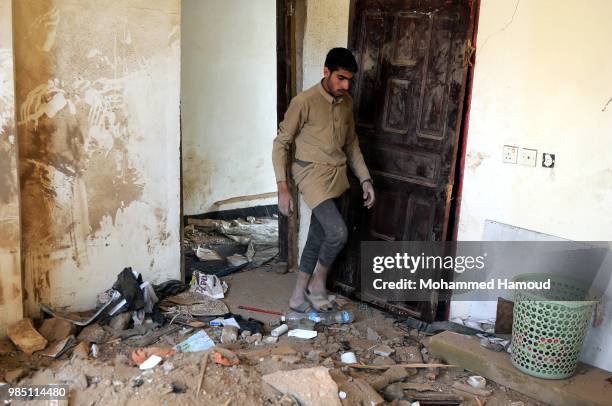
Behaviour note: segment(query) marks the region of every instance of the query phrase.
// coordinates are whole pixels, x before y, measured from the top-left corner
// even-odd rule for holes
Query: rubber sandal
[[[311,293],[307,290],[305,290],[304,294],[315,310],[321,312],[326,312],[334,310],[334,304],[328,300],[327,294],[323,293],[315,294]]]
[[[300,313],[306,313],[313,310],[312,306],[311,305],[308,301],[304,301],[301,305],[294,307],[289,307],[292,311]]]

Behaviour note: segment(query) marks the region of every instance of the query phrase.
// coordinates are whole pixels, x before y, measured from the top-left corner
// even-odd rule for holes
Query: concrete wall
[[[568,0],[556,1],[553,6],[545,1],[520,2],[506,0],[502,1],[483,1],[481,7],[463,194],[459,228],[459,240],[482,240],[486,219],[571,240],[612,240],[612,171],[607,151],[612,150],[612,104],[605,106],[612,96],[612,55],[607,51],[612,31],[607,18],[612,12],[612,4],[605,0],[591,0],[588,7]],[[590,332],[583,360],[612,371],[612,351],[604,345],[612,339],[612,307],[608,304],[605,324]],[[502,163],[502,147],[506,144],[538,150],[537,167],[531,167]],[[541,152],[556,154],[556,164],[554,170],[541,167]],[[607,287],[608,303],[612,297],[612,287]],[[494,307],[490,307],[487,312],[494,315]]]
[[[304,32],[304,40],[302,52],[302,67],[303,91],[318,83],[323,76],[325,57],[330,49],[336,47],[346,47],[348,38],[348,25],[350,0],[339,0],[331,2],[324,0],[307,0],[306,15],[306,22]],[[299,256],[306,242],[311,215],[311,211],[300,196],[299,208],[300,212],[299,237]]]
[[[180,0],[111,0],[103,2],[91,0],[21,0],[14,3],[14,45],[16,72],[16,95],[21,185],[22,242],[27,311],[33,314],[37,303],[43,302],[55,307],[82,309],[94,307],[96,294],[110,287],[123,267],[130,266],[143,273],[144,279],[159,282],[180,276],[179,211],[179,190]]]
[[[241,0],[183,0],[182,84],[183,174],[183,198],[185,215],[189,215],[228,209],[276,203],[276,196],[216,206],[215,202],[237,197],[277,192],[271,158],[272,141],[276,134],[276,4],[274,0],[245,1]]]
[[[15,135],[14,110],[15,112],[14,92],[11,10],[11,0],[0,0],[0,335],[4,335],[6,326],[22,318],[22,297],[20,251],[19,206],[19,193],[17,163],[17,141]]]
[[[303,50],[303,90],[307,89],[320,81],[323,75],[323,69],[325,57],[328,51],[334,47],[347,47],[349,10],[350,0],[336,0],[332,1],[324,0],[307,0],[306,15],[306,23]]]

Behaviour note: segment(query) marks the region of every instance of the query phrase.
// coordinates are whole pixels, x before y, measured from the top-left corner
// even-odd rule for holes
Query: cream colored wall
[[[23,257],[28,312],[35,315],[37,303],[43,302],[55,307],[85,309],[94,307],[97,294],[111,286],[125,265],[143,273],[143,279],[157,282],[180,277],[179,117],[180,75],[180,0],[112,0],[101,2],[93,0],[23,0],[14,2],[14,38],[16,95],[20,166]]]
[[[349,8],[350,0],[336,0],[332,1],[324,0],[307,0],[306,15],[306,23],[303,50],[303,89],[305,90],[317,83],[322,78],[324,61],[327,53],[333,47],[347,47]]]
[[[303,50],[303,91],[318,83],[322,79],[325,57],[330,49],[336,47],[346,47],[348,38],[348,25],[350,0],[339,0],[331,2],[324,0],[307,0],[306,15]],[[300,196],[299,208],[300,212],[299,237],[299,252],[300,256],[306,242],[311,215],[311,211]]]
[[[15,131],[14,113],[15,109],[12,40],[12,33],[11,0],[0,0],[0,336],[4,335],[6,326],[22,318],[22,296],[20,250],[19,209],[19,194],[17,162],[17,143]]]
[[[183,171],[183,202],[186,215],[258,205],[276,204],[276,197],[243,201],[238,203],[219,206],[215,202],[241,196],[258,195],[277,191],[271,159],[272,141],[276,134],[276,5],[275,0],[244,1],[240,0],[183,0],[182,89]]]
[[[612,104],[605,108],[612,95],[612,54],[608,53],[612,27],[608,21],[612,11],[612,3],[606,0],[589,0],[588,7],[570,0],[548,1],[523,1],[517,4],[516,0],[486,1],[481,4],[463,193],[458,236],[460,240],[482,240],[486,219],[572,240],[612,240],[612,168],[607,154],[612,148]],[[608,305],[606,320],[599,329],[591,329],[583,360],[612,371],[612,350],[606,343],[612,339],[612,306]],[[529,167],[502,163],[502,147],[505,143],[538,150],[537,167]],[[553,170],[541,167],[541,152],[556,153],[556,165]],[[484,309],[480,303],[470,311],[475,313],[495,315],[495,306]],[[608,288],[608,303],[612,295],[612,286]]]
[[[556,1],[553,8],[547,1],[521,2],[513,20],[504,31],[499,31],[510,21],[516,2],[512,0],[500,1],[484,1],[481,8],[469,133],[459,231],[459,239],[478,240],[482,238],[484,220],[488,219],[573,240],[612,240],[612,169],[606,152],[612,149],[612,105],[601,111],[612,95],[612,55],[607,51],[612,30],[607,18],[612,12],[612,3],[605,0],[592,0],[587,8],[569,0]],[[556,154],[556,166],[552,170],[541,167],[541,158],[536,168],[502,163],[502,147],[505,143]]]

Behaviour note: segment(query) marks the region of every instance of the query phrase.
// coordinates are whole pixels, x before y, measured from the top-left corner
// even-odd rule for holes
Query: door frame
[[[276,43],[277,65],[277,127],[283,119],[291,99],[296,93],[296,55],[295,32],[295,18],[296,0],[276,0]],[[294,203],[294,212],[289,218],[279,213],[279,262],[285,264],[287,271],[297,271],[298,261],[299,239],[299,219],[298,200],[297,190],[290,177],[287,178]],[[288,169],[291,162],[287,162]]]

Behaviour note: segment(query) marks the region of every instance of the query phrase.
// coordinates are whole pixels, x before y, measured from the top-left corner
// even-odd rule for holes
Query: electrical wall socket
[[[504,163],[515,164],[517,163],[518,152],[519,148],[516,146],[504,145],[503,148],[503,161]]]
[[[525,148],[521,148],[521,150],[519,156],[519,163],[522,165],[526,166],[535,167],[536,166],[537,154],[537,150]]]

